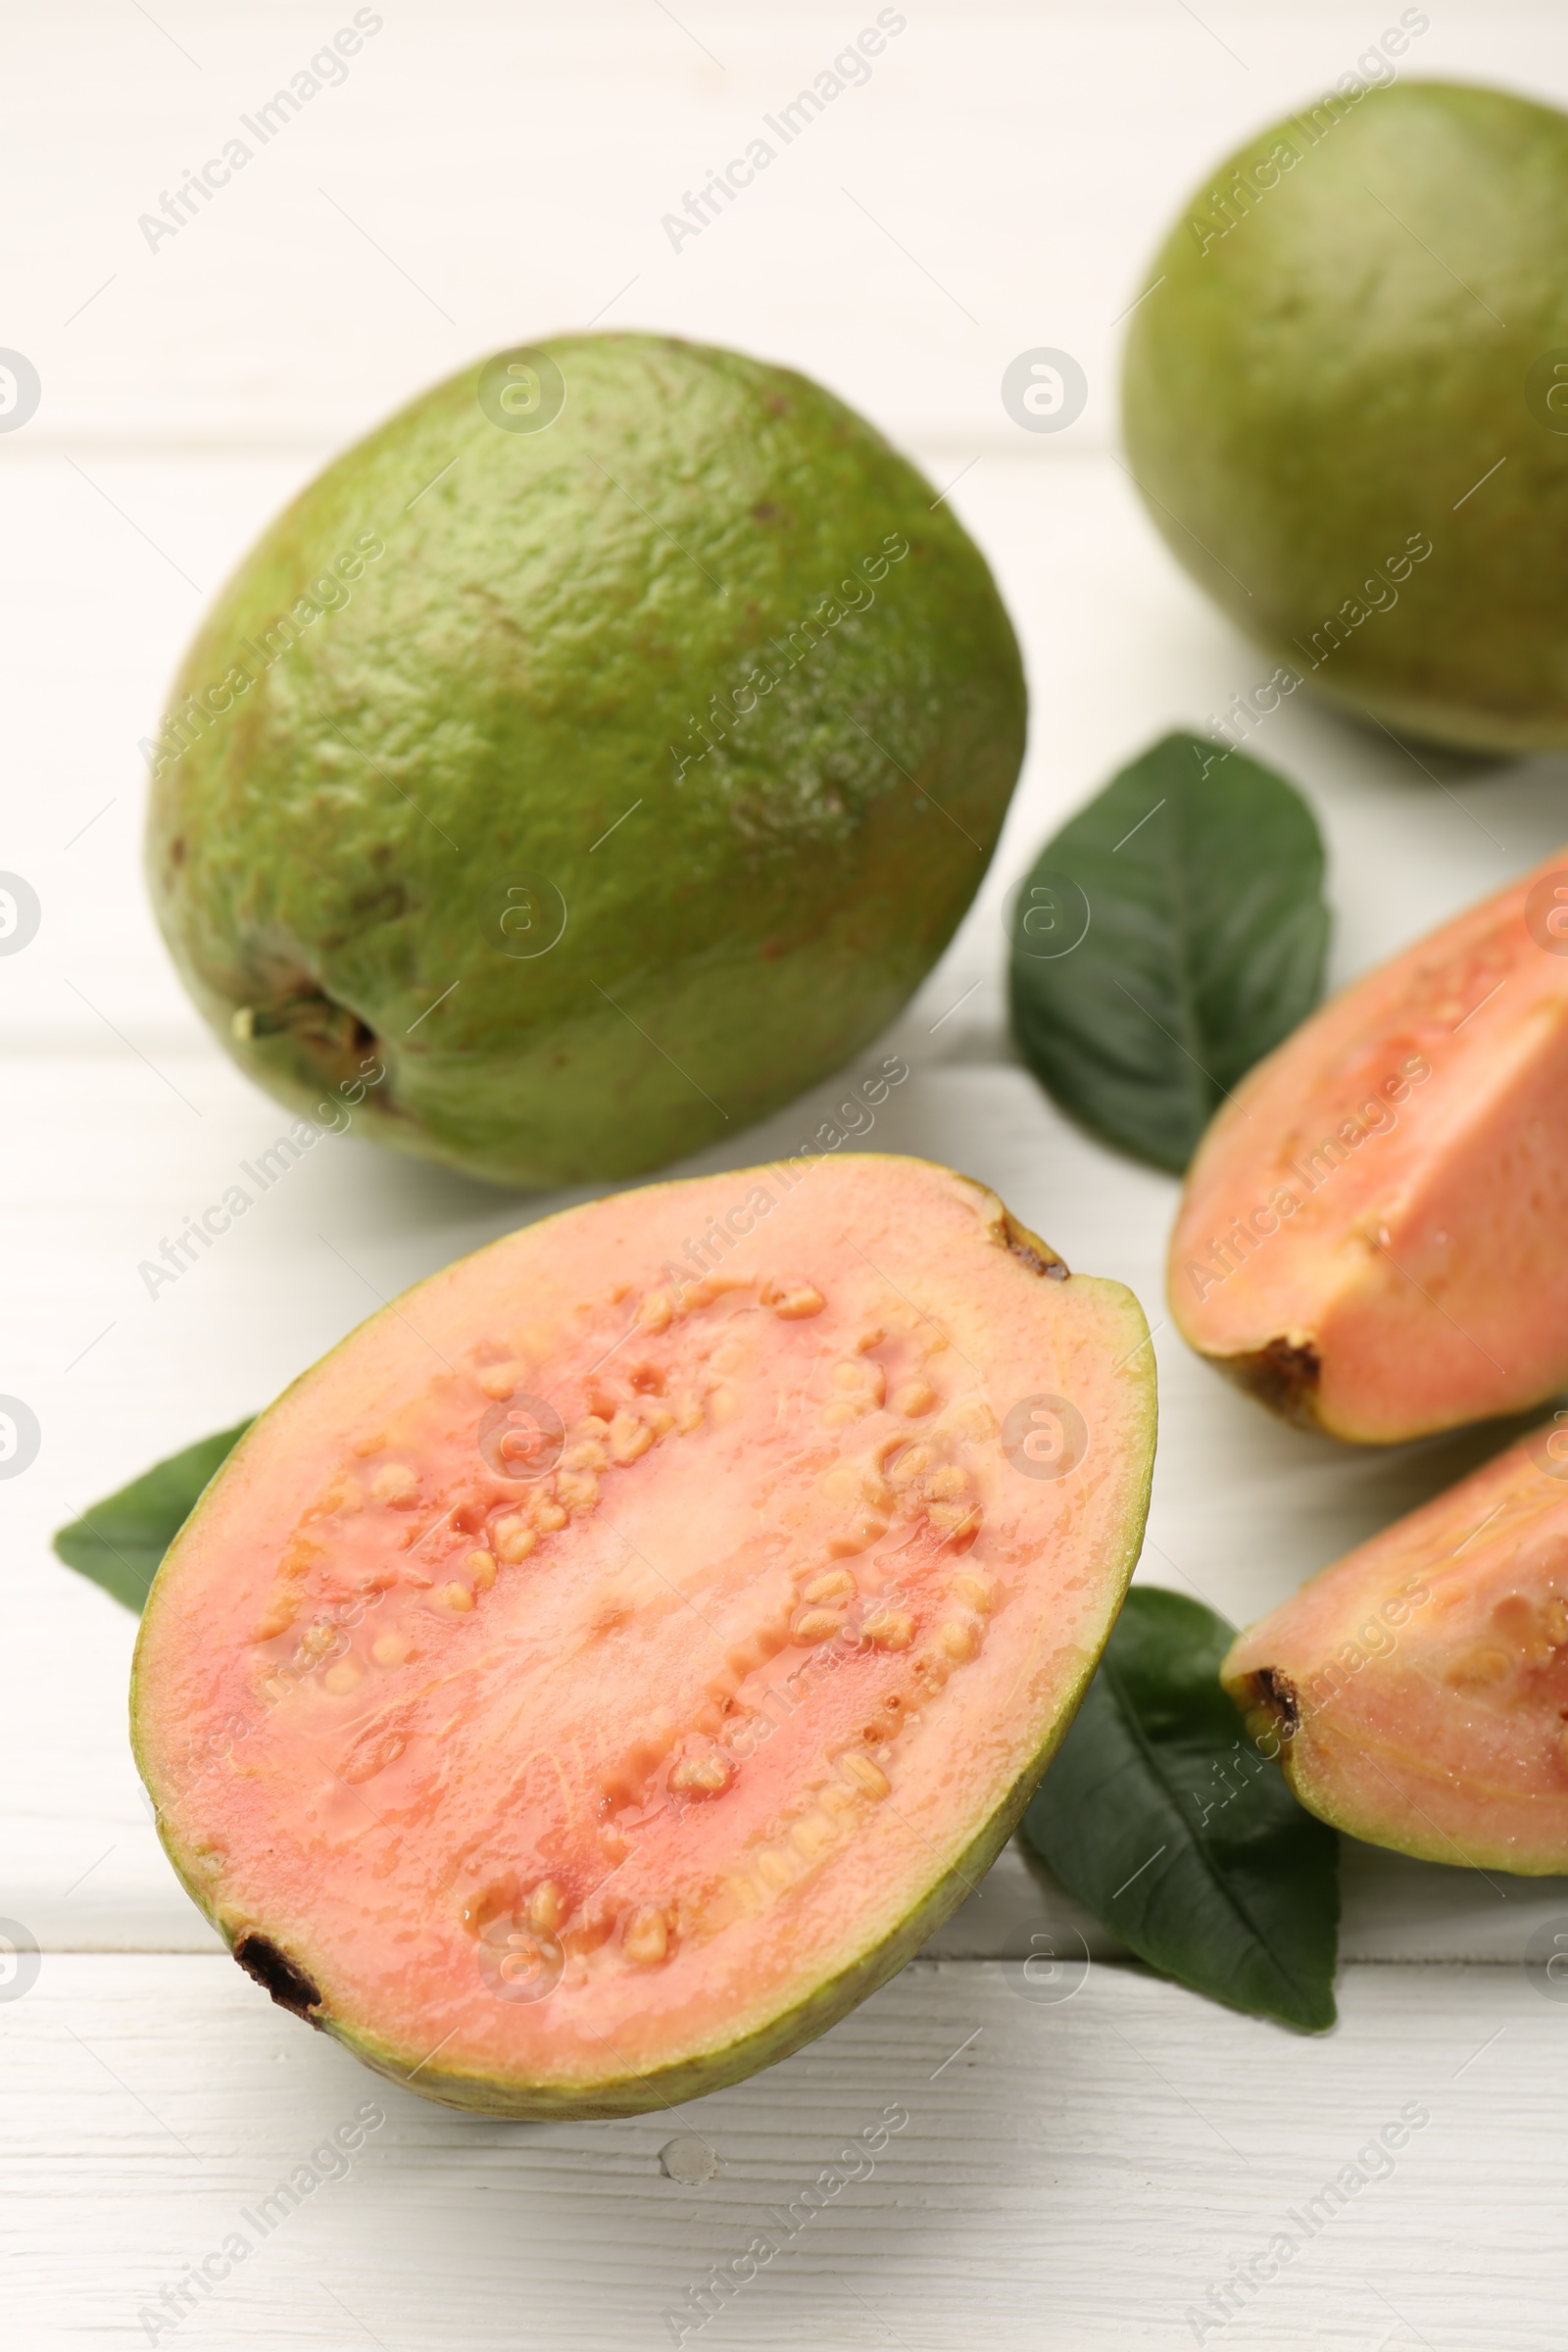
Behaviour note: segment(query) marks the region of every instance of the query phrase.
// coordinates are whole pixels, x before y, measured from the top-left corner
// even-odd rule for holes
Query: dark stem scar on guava
[[[1313,1404],[1320,1381],[1321,1359],[1312,1344],[1296,1344],[1278,1336],[1256,1351],[1214,1359],[1222,1371],[1272,1410],[1301,1427],[1317,1427]]]
[[[1253,1671],[1251,1682],[1259,1708],[1267,1712],[1272,1729],[1285,1738],[1293,1737],[1299,1726],[1300,1708],[1295,1685],[1282,1671],[1272,1667],[1261,1667]]]
[[[238,1006],[230,1018],[231,1035],[243,1046],[250,1046],[297,1078],[327,1088],[344,1089],[365,1081],[366,1062],[372,1054],[381,1065],[381,1076],[368,1082],[378,1088],[374,1105],[380,1113],[401,1118],[408,1115],[396,1098],[394,1080],[379,1031],[363,1013],[309,983],[269,995],[255,993],[255,1001]]]
[[[1004,1211],[1004,1224],[1006,1249],[1037,1275],[1058,1281],[1070,1279],[1070,1268],[1052,1248],[1011,1216],[1010,1212]]]
[[[340,1004],[319,989],[306,988],[243,1008],[233,1016],[234,1034],[244,1040],[289,1034],[318,1051],[338,1054],[362,1052],[376,1043],[376,1031],[350,1007]]]
[[[245,1933],[233,1946],[233,1956],[242,1968],[269,1992],[273,2001],[318,2028],[322,1995],[314,1981],[270,1937],[254,1931]]]

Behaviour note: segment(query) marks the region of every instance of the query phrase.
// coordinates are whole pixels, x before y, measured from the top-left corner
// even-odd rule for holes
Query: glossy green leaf
[[[1012,927],[1011,998],[1014,1032],[1026,1059],[1060,1105],[1102,1138],[1166,1169],[1183,1170],[1212,1113],[1253,1063],[1286,1037],[1318,1002],[1331,918],[1322,896],[1324,854],[1316,820],[1296,787],[1239,752],[1221,753],[1212,740],[1173,733],[1120,773],[1051,840],[1020,892]]]
[[[131,1610],[140,1613],[157,1567],[210,1480],[251,1423],[247,1420],[226,1431],[209,1437],[169,1457],[55,1534],[54,1550],[65,1563],[97,1584]]]
[[[1298,1805],[1276,1765],[1259,1752],[1217,1674],[1234,1633],[1214,1612],[1173,1592],[1138,1586],[1130,1592],[1086,1697],[1023,1821],[1022,1843],[1123,1942],[1159,1971],[1235,2008],[1313,2031],[1332,2026],[1339,1909],[1338,1834]]]

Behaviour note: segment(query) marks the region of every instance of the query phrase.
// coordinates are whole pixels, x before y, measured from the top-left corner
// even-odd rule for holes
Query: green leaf
[[[1255,1746],[1217,1674],[1234,1633],[1214,1612],[1173,1592],[1138,1586],[1130,1592],[1086,1697],[1023,1821],[1023,1844],[1121,1940],[1156,1969],[1235,2008],[1313,2031],[1332,2026],[1339,1905],[1338,1834],[1298,1805],[1278,1769]]]
[[[1168,1170],[1184,1170],[1211,1114],[1250,1066],[1297,1026],[1318,1001],[1331,917],[1322,897],[1324,855],[1316,820],[1294,785],[1238,752],[1220,754],[1212,740],[1173,733],[1121,772],[1050,841],[1020,893],[1012,928],[1011,996],[1014,1032],[1027,1061],[1061,1106],[1104,1139]]]
[[[205,1439],[162,1462],[56,1533],[52,1545],[62,1561],[103,1588],[124,1605],[139,1614],[158,1565],[213,1476],[251,1424],[249,1420]]]

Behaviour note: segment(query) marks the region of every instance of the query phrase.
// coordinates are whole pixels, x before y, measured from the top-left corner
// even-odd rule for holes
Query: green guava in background
[[[219,597],[185,659],[152,760],[149,879],[165,936],[195,1002],[244,1069],[300,1114],[331,1117],[331,1092],[384,1066],[354,1113],[363,1133],[482,1176],[528,1187],[632,1175],[730,1136],[848,1060],[904,1003],[948,942],[985,871],[1023,755],[1025,693],[1016,639],[982,556],[920,475],[844,404],[798,374],[724,351],[650,335],[568,336],[470,368],[417,399],[328,467],[273,523]]]
[[[1335,94],[1251,138],[1192,197],[1147,275],[1152,289],[1134,314],[1124,361],[1124,429],[1131,468],[1172,552],[1231,617],[1299,676],[1344,706],[1441,742],[1500,752],[1568,743],[1568,116],[1494,89],[1415,81]]]

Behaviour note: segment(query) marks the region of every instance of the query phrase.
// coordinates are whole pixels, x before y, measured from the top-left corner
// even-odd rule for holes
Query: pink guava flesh
[[[1561,1417],[1310,1580],[1293,1598],[1239,1636],[1222,1668],[1223,1679],[1308,1809],[1363,1839],[1437,1861],[1537,1875],[1568,1871],[1568,1420]]]
[[[1278,1410],[1351,1441],[1389,1443],[1538,1404],[1568,1382],[1568,849],[1344,990],[1250,1074],[1212,1123],[1193,1163],[1171,1242],[1167,1286],[1174,1320],[1194,1347]]]

